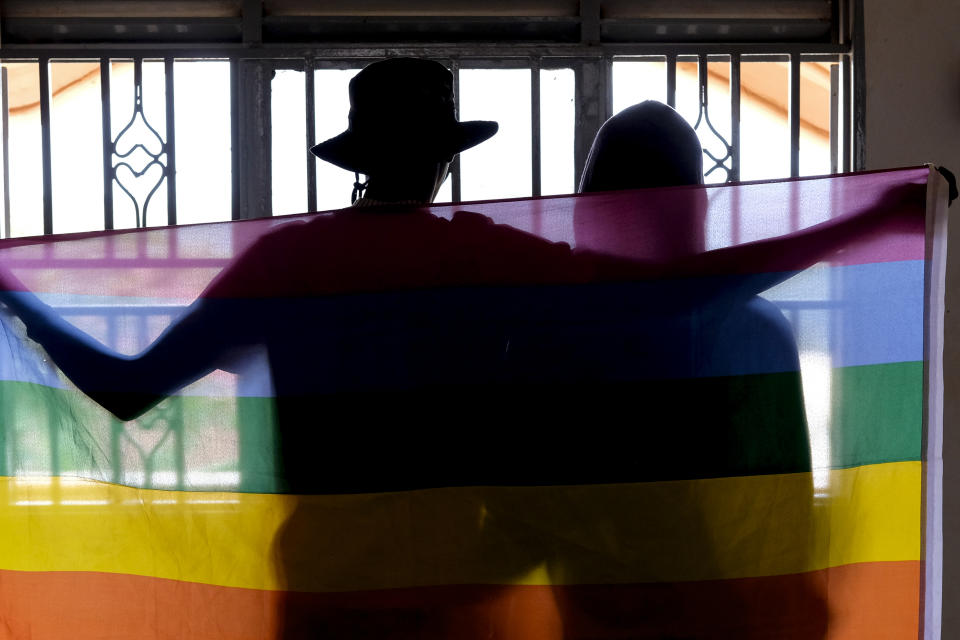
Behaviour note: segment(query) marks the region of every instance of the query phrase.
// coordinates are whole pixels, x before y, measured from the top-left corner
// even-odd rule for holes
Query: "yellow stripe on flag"
[[[455,488],[366,495],[309,496],[144,490],[71,478],[0,478],[0,569],[39,571],[94,571],[140,575],[227,586],[274,590],[341,591],[456,584],[606,584],[721,579],[798,573],[854,563],[920,559],[921,462],[897,462],[824,472],[815,493],[812,473],[611,485]]]

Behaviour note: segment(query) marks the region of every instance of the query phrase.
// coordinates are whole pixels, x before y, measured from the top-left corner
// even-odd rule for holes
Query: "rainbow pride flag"
[[[169,342],[150,365],[104,387],[94,376],[84,389],[118,407],[152,392],[166,398],[134,420],[121,421],[77,389],[12,314],[0,317],[0,637],[28,639],[454,638],[467,639],[803,638],[939,638],[941,367],[946,198],[939,174],[925,167],[808,179],[443,205],[417,209],[357,210],[218,224],[13,240],[0,242],[0,263],[68,321],[118,353],[134,356],[159,338]],[[168,393],[167,375],[184,375],[184,387]]]

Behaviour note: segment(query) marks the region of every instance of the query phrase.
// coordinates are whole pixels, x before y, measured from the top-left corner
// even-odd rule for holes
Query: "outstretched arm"
[[[230,345],[225,342],[223,323],[210,305],[199,299],[155,341],[143,352],[134,356],[126,356],[113,351],[69,323],[54,309],[23,288],[9,272],[3,271],[0,280],[21,290],[10,291],[7,287],[0,295],[0,300],[25,323],[29,336],[41,344],[56,364],[78,388],[123,421],[134,419],[164,398],[216,368]]]
[[[688,269],[702,271],[710,270],[718,273],[735,273],[746,265],[749,270],[760,269],[766,271],[793,271],[806,268],[848,246],[852,241],[880,231],[895,216],[910,211],[907,216],[913,213],[922,214],[912,220],[921,224],[926,194],[926,186],[919,184],[905,184],[886,190],[878,204],[869,209],[855,212],[814,225],[791,234],[705,252],[693,258],[681,267]],[[772,280],[770,286],[778,283]]]
[[[730,286],[722,289],[724,296],[738,296],[749,297],[760,293],[786,280],[795,273],[831,256],[849,246],[851,242],[883,231],[898,217],[913,228],[922,229],[926,187],[920,184],[907,184],[892,188],[884,193],[877,205],[817,224],[790,234],[713,250],[661,263],[634,261],[619,259],[598,262],[600,268],[617,279],[681,278],[706,274],[739,276]],[[704,294],[704,290],[697,288],[698,294]]]
[[[680,266],[681,271],[724,274],[751,273],[756,275],[744,280],[744,295],[755,295],[784,281],[795,273],[831,256],[850,245],[854,240],[863,239],[880,232],[898,217],[913,229],[918,223],[922,234],[926,186],[921,184],[903,184],[885,191],[878,203],[869,209],[854,212],[787,235],[706,252],[687,261]]]
[[[197,300],[140,354],[129,356],[117,353],[66,321],[57,311],[34,294],[7,269],[0,264],[0,303],[4,304],[24,322],[29,336],[43,346],[54,362],[78,388],[121,420],[132,420],[165,398],[216,369],[231,370],[236,349],[248,346],[262,336],[251,332],[253,325],[237,315],[235,306],[216,293],[217,287],[230,289],[231,283],[242,283],[261,271],[265,240],[275,234],[268,234],[227,265]]]

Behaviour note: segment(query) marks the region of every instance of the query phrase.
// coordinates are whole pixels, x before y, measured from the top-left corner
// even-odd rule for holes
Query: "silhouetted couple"
[[[494,122],[457,122],[450,72],[436,62],[395,58],[369,65],[350,82],[350,129],[310,149],[319,157],[358,174],[353,208],[277,227],[229,265],[177,321],[139,356],[123,357],[81,332],[28,292],[4,293],[3,302],[25,322],[29,333],[78,387],[121,419],[131,420],[177,390],[216,369],[234,370],[243,351],[254,345],[266,351],[276,395],[281,441],[279,465],[290,493],[361,493],[458,486],[586,484],[753,474],[810,468],[796,349],[789,326],[776,308],[755,295],[788,276],[782,273],[738,280],[719,300],[710,289],[684,290],[682,283],[631,288],[631,281],[712,270],[793,250],[809,265],[882,218],[886,210],[852,221],[817,225],[793,239],[777,239],[704,253],[705,192],[696,185],[670,196],[683,211],[664,212],[663,226],[649,229],[670,251],[655,259],[637,258],[617,222],[630,212],[577,214],[577,251],[463,211],[446,221],[421,208],[433,201],[455,155],[495,134]],[[599,132],[580,183],[583,191],[700,184],[702,157],[695,133],[671,108],[648,101],[617,114]],[[656,345],[661,354],[694,347],[704,367],[761,354],[789,377],[786,383],[762,396],[736,400],[755,414],[752,428],[726,430],[721,416],[730,401],[727,389],[697,382],[698,397],[681,397],[668,385],[604,373],[631,369],[661,337],[650,332],[666,329],[677,341]],[[275,543],[289,590],[308,592],[338,584],[339,575],[316,576],[304,569],[321,524],[309,503],[302,503]],[[286,620],[285,638],[389,633],[415,638],[420,617],[379,624],[361,611],[331,617],[329,611],[311,613],[308,604]],[[626,612],[605,610],[603,603],[565,602],[560,607],[571,638],[583,627],[641,625]],[[553,546],[533,535],[524,552],[531,566],[544,562],[552,574],[577,582],[576,571]],[[624,296],[656,292],[665,298],[623,307]],[[804,249],[804,233],[825,239],[813,249]],[[810,637],[816,637],[825,620],[812,618]],[[693,360],[687,374],[706,380]],[[570,286],[607,281],[608,289]],[[469,601],[450,616],[475,610]],[[499,577],[505,585],[519,578],[513,574]],[[325,536],[338,524],[323,522]],[[337,564],[350,574],[348,557]]]

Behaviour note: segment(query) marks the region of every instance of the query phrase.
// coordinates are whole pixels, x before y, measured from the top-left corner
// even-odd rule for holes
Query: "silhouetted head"
[[[581,179],[579,192],[609,191],[642,188],[702,184],[702,149],[696,132],[673,108],[655,101],[646,101],[625,109],[606,121],[597,134],[590,151]]]
[[[446,166],[456,154],[486,140],[498,131],[497,122],[481,121],[460,122],[456,119],[452,73],[438,62],[411,58],[391,58],[368,65],[352,79],[349,86],[350,108],[348,130],[309,149],[318,157],[342,168],[370,176],[372,189],[389,181],[405,184],[426,180],[429,173],[441,182],[446,173]]]
[[[646,188],[702,185],[702,149],[695,131],[673,108],[655,101],[646,101],[625,109],[605,122],[597,135],[591,148],[581,180],[579,192],[603,192]],[[665,260],[702,251],[705,244],[704,223],[707,205],[706,193],[703,188],[658,190],[633,199],[625,206],[624,196],[595,196],[578,203],[573,217],[576,247],[624,257],[651,260]]]

